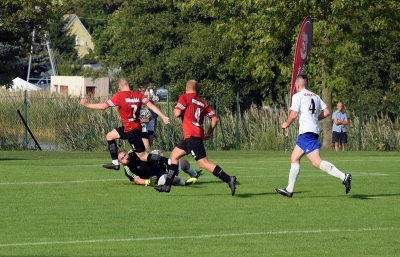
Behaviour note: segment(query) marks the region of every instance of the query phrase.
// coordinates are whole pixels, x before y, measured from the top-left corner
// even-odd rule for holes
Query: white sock
[[[178,184],[178,185],[183,186],[187,185],[186,184],[184,180],[180,179],[180,180]]]
[[[339,170],[332,164],[329,162],[323,160],[320,165],[320,169],[335,177],[339,178],[342,182],[345,178],[345,174]]]
[[[190,165],[189,169],[183,171],[186,173],[191,177],[192,177],[192,178],[197,176],[197,173],[195,169]]]
[[[297,178],[300,172],[300,164],[295,163],[291,163],[291,168],[289,174],[289,178],[288,187],[287,185],[286,189],[288,192],[293,192],[295,183],[296,183]]]
[[[119,162],[117,158],[116,160],[112,160],[112,163],[115,165],[119,165]]]

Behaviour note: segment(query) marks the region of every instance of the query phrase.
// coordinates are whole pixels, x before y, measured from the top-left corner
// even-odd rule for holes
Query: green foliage
[[[61,16],[57,19],[53,20],[49,27],[49,33],[51,41],[51,45],[53,50],[58,52],[60,58],[71,61],[76,60],[78,57],[77,52],[75,48],[75,39],[73,35],[68,35],[69,30],[64,29],[69,19],[65,19]]]
[[[17,76],[20,76],[23,65],[20,61],[28,55],[32,41],[32,31],[35,29],[38,35],[43,35],[49,24],[49,21],[55,17],[57,12],[62,12],[62,5],[59,1],[47,0],[6,0],[0,2],[0,35],[2,35],[0,41],[0,85],[8,83]]]

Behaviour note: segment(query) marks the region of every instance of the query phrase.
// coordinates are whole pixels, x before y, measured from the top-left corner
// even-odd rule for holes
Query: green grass
[[[0,256],[210,256],[400,256],[400,195],[399,152],[322,152],[323,158],[335,164],[340,169],[353,175],[352,191],[347,195],[340,181],[312,167],[304,157],[301,171],[293,198],[286,198],[276,194],[274,188],[286,186],[290,164],[289,155],[282,152],[254,151],[208,151],[209,159],[219,164],[227,173],[238,177],[237,194],[232,198],[229,188],[209,173],[200,178],[197,184],[187,187],[173,187],[170,194],[158,193],[151,187],[136,186],[127,181],[122,172],[103,169],[100,164],[110,161],[107,152],[76,152],[0,151]],[[189,161],[198,168],[192,159],[188,157]]]

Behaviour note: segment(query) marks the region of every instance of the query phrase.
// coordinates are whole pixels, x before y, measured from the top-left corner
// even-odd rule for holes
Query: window
[[[66,86],[60,85],[60,93],[66,95],[68,95],[68,86]]]
[[[95,89],[96,87],[87,86],[86,89],[86,95],[90,97],[94,97],[95,95]]]

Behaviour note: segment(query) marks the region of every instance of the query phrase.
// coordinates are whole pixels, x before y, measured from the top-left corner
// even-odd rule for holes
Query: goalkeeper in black
[[[132,150],[127,153],[122,151],[118,154],[118,158],[119,162],[123,165],[124,169],[125,176],[132,182],[138,185],[142,185],[146,186],[151,185],[161,185],[165,183],[165,178],[167,169],[167,165],[161,163],[157,164],[148,162],[142,162]],[[182,180],[178,175],[174,180],[172,184],[185,186],[186,185],[194,184],[197,180],[197,178],[192,178],[186,181]]]

